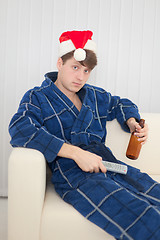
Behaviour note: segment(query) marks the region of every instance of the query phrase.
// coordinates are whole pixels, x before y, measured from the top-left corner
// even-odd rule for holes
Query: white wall
[[[58,38],[63,31],[77,29],[81,30],[90,29],[94,32],[94,39],[98,45],[98,59],[99,65],[93,72],[90,82],[103,87],[115,94],[129,98],[139,105],[141,112],[160,112],[160,94],[159,96],[160,85],[160,0],[7,0],[0,0],[0,79],[1,83],[0,92],[0,103],[1,113],[0,124],[1,128],[0,143],[0,195],[7,195],[7,167],[8,157],[11,150],[9,143],[8,125],[12,115],[15,113],[19,102],[24,93],[30,88],[41,83],[43,79],[43,75],[48,71],[56,70],[56,66]]]

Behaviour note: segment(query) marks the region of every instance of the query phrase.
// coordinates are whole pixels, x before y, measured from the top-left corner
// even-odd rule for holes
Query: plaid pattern
[[[118,174],[87,173],[82,171],[73,160],[69,159],[57,158],[57,154],[64,142],[79,145],[83,144],[88,146],[94,141],[104,144],[106,137],[106,122],[116,118],[125,131],[129,131],[125,121],[132,116],[139,120],[140,118],[137,107],[130,101],[126,99],[121,99],[117,96],[111,96],[111,94],[100,88],[86,84],[78,93],[83,104],[80,113],[69,99],[55,86],[54,82],[57,77],[57,73],[48,73],[45,80],[41,86],[28,91],[23,97],[17,112],[13,117],[10,124],[9,129],[11,137],[11,143],[13,147],[24,147],[36,149],[42,152],[53,172],[52,182],[54,183],[56,190],[64,200],[70,203],[81,213],[88,219],[93,222],[118,239],[158,239],[159,231],[159,184],[155,182],[146,175],[139,172],[139,170],[129,167],[129,173],[127,179]],[[145,190],[140,192],[134,182],[138,181]]]
[[[56,157],[60,149],[64,142],[74,144],[84,143],[88,145],[90,142],[95,140],[101,142],[105,142],[106,134],[106,122],[117,118],[123,129],[128,131],[128,128],[125,122],[130,117],[140,118],[138,112],[137,107],[131,101],[114,96],[100,88],[94,87],[86,84],[79,92],[78,94],[83,104],[80,113],[73,104],[56,86],[53,82],[57,79],[57,72],[46,74],[46,78],[40,87],[36,87],[25,94],[21,102],[17,113],[13,117],[9,126],[9,130],[11,137],[11,145],[14,147],[24,147],[36,149],[43,153],[48,162],[52,162]]]
[[[100,227],[117,239],[148,240],[159,240],[160,232],[160,184],[156,182],[145,173],[141,173],[138,169],[128,166],[128,170],[127,177],[122,175],[109,172],[105,174],[101,173],[85,173],[70,159],[59,159],[54,166],[52,180],[58,193],[66,202],[70,204],[82,214],[86,218]],[[137,181],[139,184],[131,184],[130,180],[132,180],[136,183]],[[139,191],[139,185],[141,186],[141,191]],[[111,160],[107,158],[106,160]]]

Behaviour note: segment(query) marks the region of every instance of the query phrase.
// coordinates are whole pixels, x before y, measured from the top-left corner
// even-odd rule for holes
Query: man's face
[[[90,75],[91,69],[90,71],[87,67],[83,66],[72,57],[72,58],[66,61],[64,65],[63,62],[61,58],[59,58],[57,63],[58,73],[58,77],[56,82],[55,83],[60,90],[67,95],[69,94],[78,92],[84,85],[87,81]]]

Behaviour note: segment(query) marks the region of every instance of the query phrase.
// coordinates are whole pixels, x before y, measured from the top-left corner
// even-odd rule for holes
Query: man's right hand
[[[103,164],[102,161],[102,157],[88,151],[84,150],[80,148],[79,147],[64,143],[61,148],[58,154],[58,156],[69,158],[73,159],[82,170],[86,172],[93,172],[97,173],[100,171],[104,173],[106,173],[106,168]]]

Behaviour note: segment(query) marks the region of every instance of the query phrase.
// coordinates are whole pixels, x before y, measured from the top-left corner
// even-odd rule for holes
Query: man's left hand
[[[135,118],[131,118],[127,120],[127,124],[129,128],[131,133],[135,131],[134,135],[138,137],[138,141],[142,142],[141,143],[141,144],[145,144],[148,138],[148,126],[145,122],[144,127],[145,128],[141,128],[141,127],[138,122],[136,122]]]

